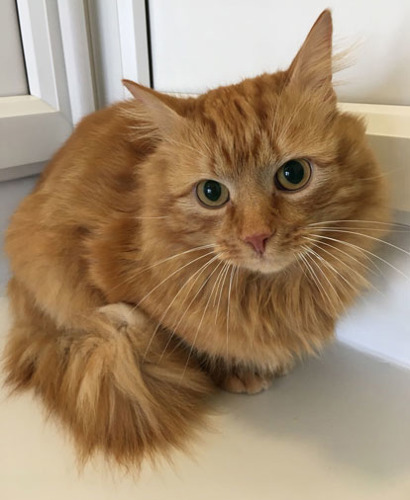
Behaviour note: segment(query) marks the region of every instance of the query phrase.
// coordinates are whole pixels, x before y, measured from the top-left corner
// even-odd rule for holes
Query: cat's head
[[[221,259],[250,270],[265,273],[277,272],[287,267],[312,246],[320,224],[340,220],[382,220],[385,216],[385,203],[380,172],[366,144],[364,126],[360,120],[338,110],[332,83],[332,25],[330,11],[324,11],[316,22],[288,70],[245,80],[238,84],[215,89],[195,99],[186,100],[168,97],[126,81],[127,86],[136,98],[135,109],[139,112],[142,133],[149,134],[159,142],[152,161],[145,169],[149,191],[145,208],[147,215],[164,217],[163,225],[186,248],[212,245]]]

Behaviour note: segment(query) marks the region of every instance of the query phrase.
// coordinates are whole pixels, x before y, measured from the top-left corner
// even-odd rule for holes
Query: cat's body
[[[379,237],[387,214],[384,188],[380,172],[366,144],[363,125],[355,117],[338,112],[331,84],[331,24],[329,12],[323,13],[289,70],[212,91],[196,99],[177,99],[127,84],[137,99],[115,105],[85,118],[48,166],[34,192],[26,198],[14,216],[6,240],[14,275],[8,287],[15,318],[6,353],[7,380],[17,388],[32,387],[72,431],[84,457],[99,448],[124,464],[137,463],[145,456],[183,443],[189,425],[200,422],[204,400],[211,388],[206,372],[220,385],[234,391],[257,392],[269,385],[271,378],[286,371],[298,357],[317,350],[333,335],[334,323],[365,283],[366,253],[374,241],[362,235],[364,221],[372,221],[365,234]],[[311,170],[306,185],[292,193],[278,186],[278,168],[295,158],[308,158]],[[227,187],[230,195],[225,204],[210,209],[197,201],[198,183],[207,178]],[[343,229],[355,225],[356,230],[348,235]]]

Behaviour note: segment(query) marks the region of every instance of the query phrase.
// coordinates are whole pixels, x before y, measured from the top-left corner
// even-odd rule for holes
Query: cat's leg
[[[32,388],[43,401],[50,413],[56,415],[73,436],[81,458],[86,459],[98,451],[126,466],[139,466],[142,459],[155,457],[158,453],[167,454],[173,447],[185,447],[193,429],[203,421],[205,402],[212,388],[208,377],[192,361],[188,362],[186,352],[176,347],[163,355],[168,338],[161,331],[154,333],[156,325],[142,313],[124,304],[113,304],[97,309],[86,317],[79,328],[62,328],[37,308],[29,293],[13,279],[10,285],[10,297],[14,313],[14,324],[10,333],[4,356],[8,385],[15,390]]]

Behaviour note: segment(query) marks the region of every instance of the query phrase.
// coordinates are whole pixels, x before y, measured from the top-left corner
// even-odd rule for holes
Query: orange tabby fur
[[[50,410],[69,428],[84,460],[97,450],[125,465],[139,465],[142,459],[185,445],[187,436],[202,422],[206,397],[212,390],[211,380],[232,391],[253,393],[269,386],[271,378],[288,370],[297,358],[316,351],[332,336],[335,322],[365,284],[366,252],[373,246],[373,240],[363,236],[364,221],[375,221],[364,233],[373,237],[383,234],[376,222],[388,221],[385,191],[381,173],[366,143],[364,125],[356,117],[338,111],[331,83],[331,17],[327,10],[319,18],[288,71],[262,76],[210,91],[196,99],[177,99],[125,81],[136,99],[116,104],[86,117],[48,165],[33,193],[25,199],[11,221],[6,244],[13,272],[8,291],[15,319],[4,355],[9,384],[16,389],[33,388]],[[291,158],[308,158],[315,167],[308,187],[292,194],[278,190],[273,181],[276,168]],[[194,194],[194,184],[204,179],[215,179],[230,187],[231,199],[223,208],[210,210],[200,205]],[[246,241],[249,234],[269,232],[265,255],[257,254]],[[344,233],[342,228],[354,225],[356,234]],[[327,233],[320,223],[330,221]]]

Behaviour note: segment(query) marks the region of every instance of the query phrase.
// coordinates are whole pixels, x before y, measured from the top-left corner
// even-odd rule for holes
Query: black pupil
[[[203,189],[204,195],[205,193],[206,198],[213,202],[215,202],[219,200],[221,196],[222,191],[221,186],[218,182],[214,181],[207,181],[204,185]]]
[[[299,162],[294,160],[290,160],[292,161],[287,162],[283,169],[283,174],[289,183],[297,185],[303,181],[305,174],[304,166]]]

